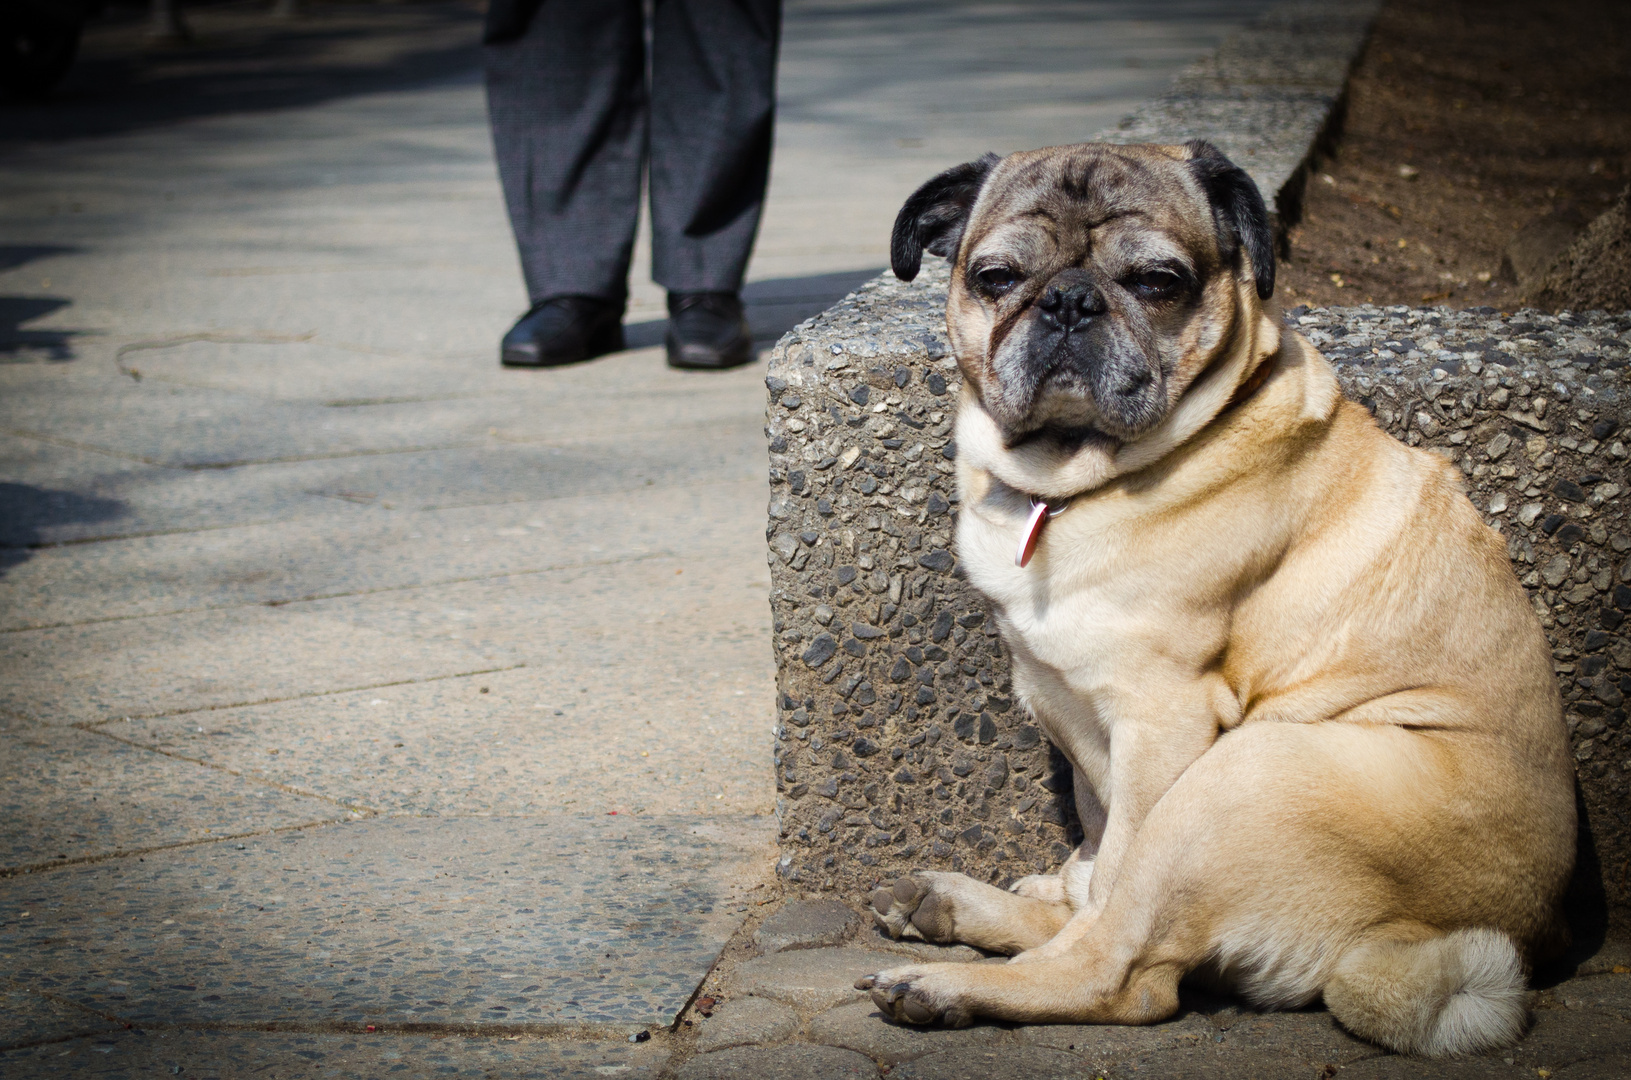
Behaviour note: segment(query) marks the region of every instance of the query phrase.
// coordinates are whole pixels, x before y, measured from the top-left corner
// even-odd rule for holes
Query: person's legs
[[[543,0],[529,19],[512,4],[497,4],[489,21],[486,60],[489,112],[501,180],[529,294],[535,305],[552,297],[591,297],[621,316],[639,207],[642,161],[647,127],[642,5],[639,0],[597,0],[593,3]]]
[[[775,94],[775,67],[780,26],[780,0],[656,0],[653,42],[650,167],[653,234],[653,278],[675,293],[739,290],[760,216],[769,171]]]
[[[750,359],[751,346],[737,298],[758,225],[769,174],[781,0],[656,0],[653,44],[649,173],[653,237],[653,278],[670,291],[669,359],[680,367],[724,367]]]

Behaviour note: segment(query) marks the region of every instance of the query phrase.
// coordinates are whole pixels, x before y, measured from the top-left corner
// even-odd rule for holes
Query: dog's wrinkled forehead
[[[1047,149],[1013,154],[996,166],[981,192],[968,226],[963,251],[974,254],[995,247],[1015,247],[1015,256],[1041,259],[1047,249],[1078,255],[1092,242],[1114,242],[1118,234],[1148,246],[1168,242],[1194,255],[1216,251],[1215,236],[1207,196],[1186,164],[1182,148],[1090,145]]]

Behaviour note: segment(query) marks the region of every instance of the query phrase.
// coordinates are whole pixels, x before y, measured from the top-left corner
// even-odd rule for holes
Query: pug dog
[[[964,381],[956,429],[960,560],[994,607],[1020,698],[1072,766],[1084,842],[1056,875],[1023,878],[1008,892],[955,873],[915,872],[870,897],[877,921],[892,934],[1012,954],[1007,964],[913,963],[875,972],[856,983],[895,1021],[963,1025],[978,1017],[1020,1022],[1147,1024],[1174,1014],[1181,980],[1201,978],[1268,1010],[1323,1002],[1348,1030],[1393,1050],[1429,1056],[1479,1053],[1521,1037],[1527,968],[1567,944],[1560,904],[1573,864],[1576,832],[1572,762],[1548,645],[1496,532],[1482,522],[1447,461],[1389,438],[1362,407],[1343,398],[1330,364],[1270,306],[1276,271],[1271,224],[1253,180],[1205,141],[1176,146],[1087,144],[984,158],[935,176],[904,203],[893,232],[893,272],[911,281],[926,249],[952,261],[946,325]]]

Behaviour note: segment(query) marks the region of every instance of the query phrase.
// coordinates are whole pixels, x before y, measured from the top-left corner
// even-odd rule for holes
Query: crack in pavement
[[[152,853],[214,844],[231,841],[375,819],[384,815],[377,811],[351,811],[352,817],[318,819],[293,825],[280,826],[240,833],[171,842],[65,859],[57,859],[47,862],[0,869],[0,880],[45,873],[62,868],[88,865]],[[232,771],[204,762],[195,762],[227,773]],[[314,794],[310,797],[329,802],[334,801]],[[425,815],[401,815],[406,816],[429,816]]]
[[[134,713],[120,717],[111,717],[105,720],[90,720],[74,722],[66,725],[88,731],[113,723],[165,718],[296,701],[397,686],[414,685],[509,671],[528,667],[525,662],[421,678],[404,679],[283,696],[145,713]],[[42,723],[37,717],[5,710],[6,714],[34,723]]]

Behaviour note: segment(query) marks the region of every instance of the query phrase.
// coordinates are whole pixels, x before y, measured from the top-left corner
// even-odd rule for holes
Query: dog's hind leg
[[[1543,927],[1567,878],[1567,852],[1540,850],[1529,821],[1549,808],[1518,785],[1507,784],[1505,803],[1466,817],[1463,829],[1421,828],[1457,788],[1465,759],[1445,754],[1435,737],[1388,725],[1262,723],[1233,731],[1186,773],[1148,817],[1102,910],[1079,908],[1053,945],[1007,964],[906,964],[882,970],[858,982],[885,1014],[906,1022],[963,1024],[978,1016],[1019,1022],[1150,1023],[1172,1014],[1180,977],[1203,964],[1215,964],[1230,986],[1259,1007],[1299,1007],[1325,996],[1334,1014],[1351,1029],[1394,1049],[1436,1055],[1467,1053],[1508,1043],[1522,1031],[1522,967],[1516,947],[1527,927]],[[1548,826],[1539,839],[1565,834],[1566,821]]]
[[[991,952],[1014,954],[1036,947],[1054,937],[1070,918],[1072,910],[1062,898],[1054,901],[1008,892],[957,873],[918,871],[872,893],[870,901],[875,921],[895,938],[918,938],[935,942],[962,942]]]

